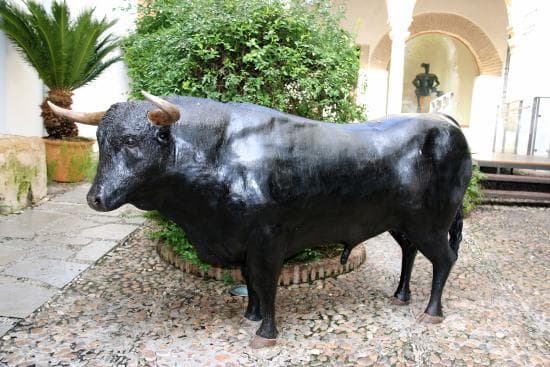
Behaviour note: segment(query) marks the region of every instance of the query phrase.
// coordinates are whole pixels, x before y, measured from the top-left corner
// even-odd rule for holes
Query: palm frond
[[[109,66],[121,59],[118,55],[107,59],[108,55],[118,47],[118,39],[107,31],[116,23],[103,18],[98,20],[94,18],[94,8],[85,10],[74,19],[71,19],[69,8],[65,1],[53,1],[49,12],[36,0],[25,1],[26,9],[22,10],[8,1],[0,0],[0,30],[4,31],[9,39],[23,55],[26,60],[37,70],[39,76],[50,89],[72,90],[84,85],[94,79]]]
[[[59,50],[54,49],[55,45],[54,44],[56,38],[54,34],[55,30],[55,25],[46,10],[40,5],[34,2],[28,2],[27,7],[30,13],[32,24],[39,43],[40,50],[43,54],[42,65],[42,69],[51,70],[48,77],[57,82],[57,78],[61,65],[61,58],[59,54]]]
[[[39,49],[37,46],[37,38],[32,27],[30,25],[28,20],[29,15],[17,7],[4,1],[0,1],[0,30],[4,31],[7,37],[22,54],[27,61],[35,68],[40,65],[40,54]]]

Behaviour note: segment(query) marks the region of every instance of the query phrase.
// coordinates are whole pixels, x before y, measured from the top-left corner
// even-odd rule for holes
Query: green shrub
[[[364,109],[355,104],[353,91],[357,83],[359,64],[359,50],[353,44],[352,36],[340,28],[341,11],[333,6],[329,0],[297,1],[265,0],[156,0],[140,9],[142,16],[138,22],[136,30],[124,43],[124,58],[128,66],[133,97],[139,98],[142,89],[158,95],[186,95],[211,98],[219,101],[250,102],[306,117],[321,120],[346,121],[364,119]]]
[[[291,258],[287,259],[284,263],[290,264],[299,263],[316,262],[326,258],[329,258],[337,256],[342,253],[343,249],[343,245],[339,244],[327,244],[312,248],[307,248]]]
[[[475,209],[481,202],[483,195],[480,183],[484,176],[481,172],[478,166],[473,165],[472,177],[467,188],[463,203],[464,210],[464,214],[467,215]]]
[[[184,259],[197,266],[203,271],[208,272],[210,265],[200,260],[193,245],[189,242],[184,231],[176,224],[170,220],[164,217],[155,211],[145,213],[145,217],[154,221],[158,225],[157,229],[151,230],[147,233],[150,238],[159,240],[171,247],[175,253],[179,255]]]

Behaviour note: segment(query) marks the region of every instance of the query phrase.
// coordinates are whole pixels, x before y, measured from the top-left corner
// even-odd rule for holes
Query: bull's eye
[[[157,130],[156,137],[159,143],[165,144],[169,141],[170,135],[170,130],[169,126],[167,127],[161,127],[161,128]]]
[[[163,140],[163,141],[167,140],[169,136],[169,132],[165,131],[160,131],[158,135],[159,139]]]
[[[133,147],[137,145],[137,139],[131,136],[128,136],[124,138],[124,145],[125,145],[129,147]]]

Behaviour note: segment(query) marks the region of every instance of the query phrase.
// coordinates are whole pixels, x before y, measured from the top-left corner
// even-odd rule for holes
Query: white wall
[[[75,91],[73,99],[73,109],[79,111],[100,111],[108,109],[111,105],[117,102],[126,101],[129,95],[129,88],[126,68],[123,62],[119,62],[114,64],[104,71],[99,78],[87,85]],[[98,2],[91,0],[67,0],[74,15],[83,9],[94,6],[96,16],[102,16],[106,15],[109,19],[119,19],[111,31],[121,37],[127,35],[129,31],[133,29],[137,13],[135,4],[128,10],[128,1],[119,0]],[[95,137],[96,127],[86,125],[78,124],[80,136]],[[137,4],[136,0],[131,3]]]
[[[497,108],[501,98],[502,88],[502,78],[499,76],[481,75],[475,78],[472,97],[472,101],[470,117],[470,130],[467,136],[472,153],[492,153],[497,115]]]
[[[0,134],[10,134],[28,136],[43,136],[43,128],[39,105],[42,101],[43,86],[33,68],[25,62],[18,52],[11,44],[2,33],[0,36]],[[15,4],[22,5],[23,0],[15,0]]]
[[[6,40],[4,35],[0,32],[0,133],[6,130],[6,117],[7,117],[5,108],[6,96],[6,68],[5,64],[6,44]]]
[[[341,23],[343,28],[356,35],[356,44],[369,45],[371,52],[381,38],[390,30],[388,22],[387,6],[385,0],[335,0],[334,3],[345,7],[345,17]]]
[[[7,41],[4,63],[5,61],[5,97],[4,101],[5,105],[5,122],[1,133],[28,136],[43,136],[43,128],[40,106],[42,102],[43,90],[43,85],[38,78],[37,74],[33,68],[23,60],[18,51]]]
[[[550,34],[550,1],[514,0],[511,7],[512,37],[511,42],[511,54],[508,78],[507,100],[512,101],[522,99],[531,99],[536,96],[550,96],[550,49],[547,45]]]
[[[373,68],[368,70],[367,75],[367,100],[363,103],[367,105],[367,115],[368,119],[374,119],[382,117],[386,115],[387,93],[388,78],[389,74],[387,70]]]

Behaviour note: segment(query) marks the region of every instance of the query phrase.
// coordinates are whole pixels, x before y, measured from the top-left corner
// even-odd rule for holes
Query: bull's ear
[[[150,123],[157,126],[166,126],[174,123],[178,121],[180,117],[180,114],[178,106],[163,99],[148,93],[149,92],[141,91],[142,95],[149,101],[156,105],[158,109],[149,112],[147,116]]]
[[[171,135],[171,131],[170,126],[163,126],[159,128],[157,128],[155,133],[157,141],[162,144],[167,144],[170,140]]]

